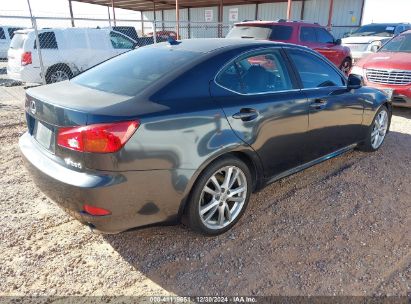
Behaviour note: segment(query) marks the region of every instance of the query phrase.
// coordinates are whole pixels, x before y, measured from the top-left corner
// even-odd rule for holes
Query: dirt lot
[[[369,154],[354,151],[311,168],[274,184],[252,196],[249,207],[244,216],[232,231],[216,238],[207,238],[194,234],[182,226],[148,228],[119,234],[105,236],[94,234],[67,215],[38,191],[23,167],[17,148],[18,137],[25,129],[22,107],[22,88],[0,88],[0,239],[0,295],[200,295],[405,295],[411,291],[411,110],[395,110],[391,131],[379,153]]]

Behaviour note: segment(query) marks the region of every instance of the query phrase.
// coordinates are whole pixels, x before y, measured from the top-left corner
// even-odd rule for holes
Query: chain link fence
[[[0,45],[3,49],[3,56],[7,63],[7,82],[18,83],[37,83],[41,84],[57,82],[69,79],[87,69],[106,60],[136,48],[173,39],[208,38],[224,37],[230,28],[228,25],[209,22],[185,22],[142,20],[120,20],[104,19],[41,17],[0,16],[0,27],[6,29],[2,24],[12,24],[8,27],[13,35],[4,40],[4,45]]]

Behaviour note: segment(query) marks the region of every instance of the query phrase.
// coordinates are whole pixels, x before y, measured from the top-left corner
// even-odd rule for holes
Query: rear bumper
[[[28,67],[28,66],[12,68],[8,66],[7,69],[7,75],[10,79],[29,83],[42,83],[42,80],[40,72],[40,68]]]
[[[67,212],[82,223],[91,226],[102,233],[117,233],[134,227],[143,226],[156,223],[176,221],[181,203],[183,199],[189,178],[195,170],[160,170],[116,172],[104,172],[100,171],[80,172],[72,170],[52,160],[52,156],[43,151],[29,134],[25,133],[19,140],[19,146],[26,166],[36,184],[44,194],[54,201]],[[83,203],[110,210],[112,214],[105,216],[93,216],[83,212]]]

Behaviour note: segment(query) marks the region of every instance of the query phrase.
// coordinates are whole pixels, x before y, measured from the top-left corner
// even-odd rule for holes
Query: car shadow
[[[393,115],[400,116],[406,118],[411,119],[411,108],[401,107],[394,107],[393,110]]]
[[[130,231],[115,235],[104,235],[104,239],[136,270],[169,292],[182,296],[209,295],[323,295],[337,294],[362,295],[375,292],[376,285],[366,277],[380,278],[391,272],[388,268],[395,264],[391,249],[409,245],[397,240],[407,234],[407,226],[388,224],[394,222],[399,223],[406,220],[406,214],[407,198],[391,194],[392,185],[397,184],[400,188],[404,174],[410,173],[406,167],[397,168],[398,160],[391,162],[391,158],[409,157],[402,147],[411,147],[411,138],[409,134],[392,131],[381,149],[373,154],[353,151],[276,182],[252,196],[246,212],[238,224],[225,234],[215,237],[207,237],[194,233],[182,225],[152,227]],[[378,185],[379,191],[373,191],[374,184],[370,185],[370,175],[379,180],[386,178],[387,171],[390,175],[389,183]],[[411,109],[395,109],[395,115],[411,118]],[[384,169],[377,168],[382,161]]]

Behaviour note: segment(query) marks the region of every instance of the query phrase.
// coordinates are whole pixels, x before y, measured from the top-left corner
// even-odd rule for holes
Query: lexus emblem
[[[35,114],[36,112],[36,104],[34,100],[31,100],[30,103],[30,110],[32,114]]]

